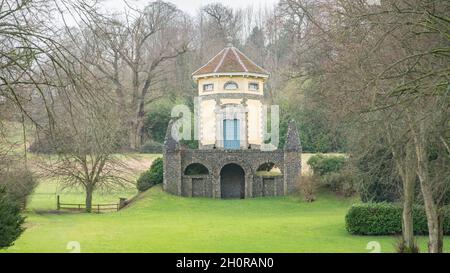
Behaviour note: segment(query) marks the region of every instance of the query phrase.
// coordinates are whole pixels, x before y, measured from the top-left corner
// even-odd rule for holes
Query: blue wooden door
[[[224,147],[226,149],[239,149],[240,147],[240,133],[239,120],[237,119],[227,119],[223,121]]]

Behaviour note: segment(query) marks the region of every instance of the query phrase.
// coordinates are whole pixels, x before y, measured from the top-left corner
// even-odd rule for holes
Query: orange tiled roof
[[[228,46],[222,50],[215,56],[211,59],[204,65],[192,73],[193,76],[197,76],[206,74],[221,73],[250,73],[255,74],[270,75],[267,71],[252,61],[244,54],[238,49],[232,46]]]

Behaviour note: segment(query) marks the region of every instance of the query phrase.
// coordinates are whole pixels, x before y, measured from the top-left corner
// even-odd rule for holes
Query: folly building
[[[251,60],[237,48],[229,44],[204,65],[193,72],[192,76],[198,87],[198,97],[199,105],[196,117],[198,132],[198,149],[189,149],[184,147],[171,136],[173,121],[169,124],[164,145],[164,190],[173,194],[185,196],[198,196],[218,198],[244,198],[266,196],[284,195],[290,192],[299,184],[301,165],[300,158],[301,148],[297,130],[293,121],[289,123],[284,147],[270,150],[260,149],[264,145],[265,123],[264,83],[269,79],[269,73]]]

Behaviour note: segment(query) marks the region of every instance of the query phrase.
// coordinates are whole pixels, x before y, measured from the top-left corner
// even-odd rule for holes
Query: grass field
[[[381,245],[381,252],[393,252],[396,238],[387,236],[373,237],[348,235],[344,225],[344,216],[348,208],[355,200],[339,198],[329,193],[320,193],[316,202],[306,203],[297,196],[245,199],[247,200],[219,200],[203,198],[186,198],[170,195],[162,191],[160,186],[154,187],[145,193],[129,207],[118,212],[101,214],[67,214],[35,213],[35,209],[54,208],[56,184],[52,181],[46,181],[41,184],[32,198],[27,215],[27,229],[15,245],[4,252],[68,252],[66,246],[69,241],[79,241],[82,252],[368,252],[366,246],[369,241],[378,241]],[[95,200],[109,202],[121,196],[135,193],[131,190],[95,196]],[[66,192],[61,197],[74,202],[82,200],[83,196],[76,192]],[[426,237],[419,237],[422,252],[426,249]],[[450,249],[450,237],[445,242],[447,253]]]
[[[370,252],[365,248],[370,241],[380,242],[382,252],[393,252],[396,238],[391,236],[353,236],[346,233],[344,218],[349,206],[358,200],[338,197],[330,193],[319,193],[315,202],[306,203],[298,196],[247,199],[243,200],[219,200],[203,198],[186,198],[170,195],[163,192],[160,186],[154,187],[140,196],[136,202],[121,211],[102,214],[71,213],[55,214],[56,196],[61,195],[61,203],[81,203],[85,200],[82,190],[73,189],[63,191],[54,180],[42,180],[30,199],[26,213],[26,230],[13,246],[0,252],[69,252],[66,245],[73,240],[80,243],[82,252]],[[132,180],[149,167],[153,159],[161,155],[133,154],[131,155],[118,155],[129,164]],[[117,192],[102,193],[96,192],[93,199],[94,203],[117,203],[120,197],[130,198],[137,193],[133,185]],[[311,154],[304,153],[302,157],[302,174],[311,173],[306,163]],[[17,153],[21,153],[20,137],[11,138]],[[418,238],[422,253],[426,251],[427,237]],[[445,237],[445,251],[450,252],[450,237]],[[29,165],[33,167],[37,155],[29,154]]]

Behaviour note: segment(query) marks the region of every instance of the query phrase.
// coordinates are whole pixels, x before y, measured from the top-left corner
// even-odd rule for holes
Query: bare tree
[[[124,164],[113,155],[122,139],[118,134],[118,128],[115,116],[116,111],[115,102],[109,99],[108,92],[109,88],[86,61],[90,56],[85,43],[80,42],[83,33],[81,28],[73,27],[66,24],[66,14],[72,14],[73,19],[84,21],[95,10],[96,1],[81,0],[77,1],[56,0],[52,1],[0,1],[0,67],[2,72],[0,76],[0,95],[3,104],[13,105],[21,115],[38,127],[48,137],[58,156],[40,165],[47,175],[56,176],[68,187],[81,186],[86,190],[86,207],[89,212],[91,208],[93,191],[97,189],[109,189],[126,184]],[[61,22],[57,23],[52,16],[56,16]]]
[[[401,178],[402,182],[403,210],[402,215],[402,228],[403,242],[407,251],[415,252],[417,248],[414,235],[413,210],[415,195],[415,187],[417,178],[414,147],[411,139],[404,137],[406,133],[402,125],[392,121],[389,123],[385,124],[385,131],[387,140],[389,144],[389,149],[392,153],[396,168],[398,173]]]
[[[109,191],[127,186],[130,182],[127,178],[127,166],[122,159],[117,158],[116,151],[121,145],[123,140],[120,129],[120,122],[111,101],[106,99],[98,100],[92,105],[81,104],[75,97],[56,97],[55,102],[55,115],[57,120],[53,129],[47,136],[57,156],[43,156],[39,162],[39,166],[43,176],[56,177],[64,188],[82,188],[86,194],[86,211],[91,213],[93,193],[97,190]]]
[[[415,105],[414,109],[410,109],[408,123],[415,151],[417,170],[417,175],[419,179],[427,217],[429,234],[429,252],[443,252],[443,207],[449,203],[448,194],[450,191],[449,164],[450,166],[450,152],[448,148],[450,116],[450,104],[448,100],[449,94],[444,97],[423,98]]]
[[[380,5],[373,5],[363,1],[319,1],[313,7],[309,6],[309,1],[297,0],[286,0],[286,4],[295,13],[303,13],[304,17],[299,22],[309,21],[311,32],[304,39],[304,48],[314,48],[322,50],[322,54],[311,54],[315,59],[308,59],[308,54],[318,50],[310,51],[298,50],[294,63],[301,64],[297,74],[304,78],[320,82],[318,91],[329,106],[330,113],[343,119],[348,119],[361,124],[366,130],[383,131],[387,137],[390,151],[394,156],[397,170],[403,182],[404,197],[403,228],[405,242],[410,246],[414,245],[412,226],[413,185],[418,177],[426,210],[429,229],[429,252],[442,252],[442,230],[440,220],[440,212],[444,202],[442,197],[448,193],[449,179],[441,179],[439,183],[430,177],[448,177],[448,168],[436,168],[449,160],[448,143],[449,124],[448,119],[448,84],[448,54],[450,50],[448,36],[444,34],[449,29],[445,14],[449,12],[450,7],[447,1],[417,1],[413,0],[393,1],[382,1]],[[430,160],[430,149],[435,154],[436,160]],[[299,14],[296,18],[302,18]]]
[[[238,10],[236,11],[219,3],[215,3],[213,4],[209,4],[202,8],[202,11],[208,16],[207,18],[211,20],[211,24],[209,26],[213,32],[209,34],[214,36],[212,38],[221,40],[224,44],[228,42],[230,36],[235,42],[239,41],[239,35],[242,28],[242,11]]]
[[[122,121],[128,125],[129,145],[131,149],[139,149],[143,140],[143,125],[147,105],[163,96],[160,84],[164,74],[168,72],[167,63],[185,53],[188,49],[188,20],[185,15],[172,4],[159,1],[150,3],[143,11],[134,9],[125,14],[124,21],[111,17],[92,12],[88,27],[93,34],[85,40],[95,52],[90,61],[115,87],[115,94],[119,104],[119,110]]]
[[[53,121],[50,106],[51,102],[44,89],[49,86],[56,87],[62,84],[59,78],[64,78],[77,81],[76,67],[83,66],[72,53],[72,51],[61,43],[60,32],[63,28],[55,22],[54,14],[62,14],[69,9],[76,9],[77,5],[88,4],[89,0],[72,1],[60,0],[48,1],[32,0],[6,1],[0,2],[0,60],[0,67],[2,72],[0,76],[0,97],[7,102],[13,103],[26,119],[37,124],[26,106],[30,101],[32,96],[39,97],[44,101],[42,112],[46,112],[49,122]],[[66,10],[61,10],[60,5],[64,5]]]

